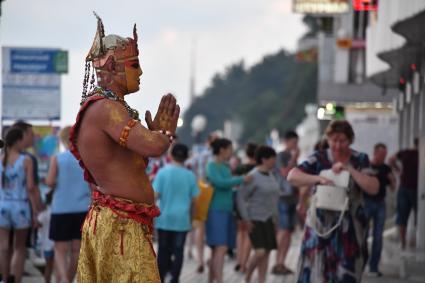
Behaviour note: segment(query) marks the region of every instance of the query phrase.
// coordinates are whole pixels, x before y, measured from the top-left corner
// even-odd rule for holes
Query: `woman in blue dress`
[[[25,255],[26,250],[25,245],[29,229],[33,224],[35,227],[38,212],[37,201],[37,193],[33,175],[33,164],[32,160],[29,156],[22,153],[22,151],[25,147],[24,140],[24,134],[22,130],[16,128],[12,128],[7,131],[5,138],[5,146],[0,165],[0,268],[0,272],[4,282],[12,282],[14,276],[15,282],[21,282],[24,269]],[[11,231],[13,228],[13,249],[11,258],[9,251]]]
[[[349,200],[349,206],[343,217],[341,224],[333,232],[326,236],[319,236],[317,232],[321,234],[327,231],[337,224],[340,212],[319,209],[309,210],[302,242],[300,259],[298,264],[296,282],[303,283],[318,282],[341,283],[356,283],[361,281],[362,274],[367,258],[366,231],[367,222],[363,207],[363,191],[373,195],[378,192],[379,184],[377,179],[369,175],[373,173],[369,167],[369,160],[367,155],[353,150],[350,146],[354,140],[354,133],[350,124],[346,121],[332,121],[326,129],[326,135],[329,145],[329,149],[314,152],[308,159],[290,172],[288,179],[293,185],[299,187],[304,186],[331,185],[333,181],[318,175],[322,170],[331,169],[336,173],[347,170],[351,177],[348,196]]]

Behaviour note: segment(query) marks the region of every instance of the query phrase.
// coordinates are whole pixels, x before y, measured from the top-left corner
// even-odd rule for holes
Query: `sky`
[[[191,53],[193,48],[196,60],[195,68],[196,82],[195,90],[198,95],[208,86],[212,77],[218,72],[223,72],[227,66],[243,60],[248,67],[259,61],[264,55],[276,52],[282,48],[292,51],[296,50],[297,40],[306,30],[301,20],[302,16],[292,13],[291,0],[122,0],[118,1],[102,0],[39,0],[35,1],[21,0],[6,0],[2,5],[2,15],[0,19],[0,38],[2,46],[25,47],[53,47],[69,51],[69,72],[62,77],[61,125],[72,124],[78,111],[81,96],[85,57],[92,43],[96,29],[96,20],[91,11],[96,11],[103,20],[106,34],[115,34],[127,37],[132,36],[132,27],[135,22],[138,28],[140,53],[139,57],[143,72],[141,79],[141,89],[136,93],[129,95],[126,99],[131,106],[143,113],[148,109],[155,113],[162,94],[170,92],[175,95],[183,111],[189,107],[189,88]]]

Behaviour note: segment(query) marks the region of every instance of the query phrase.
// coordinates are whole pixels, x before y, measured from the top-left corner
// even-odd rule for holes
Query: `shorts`
[[[31,211],[29,203],[27,200],[0,200],[0,227],[7,229],[27,229],[31,227]]]
[[[396,224],[399,225],[405,226],[407,225],[410,212],[413,208],[415,215],[415,224],[416,224],[417,202],[417,191],[401,187],[400,187],[397,194],[397,203]]]
[[[50,251],[44,251],[43,254],[44,254],[44,258],[47,260],[53,260],[54,258],[54,251],[52,250],[48,250]]]
[[[53,214],[51,216],[51,220],[49,234],[49,238],[54,241],[64,241],[81,240],[81,228],[84,222],[87,212],[82,212],[80,213],[75,213]]]
[[[207,245],[211,247],[220,246],[226,246],[231,249],[235,248],[236,238],[236,225],[234,217],[232,212],[223,211],[215,210],[209,210],[207,219],[206,224],[206,239]]]
[[[253,229],[249,235],[252,245],[256,249],[264,249],[269,251],[272,250],[277,249],[277,245],[275,233],[276,233],[274,224],[271,217],[267,221],[252,221],[253,225]]]
[[[296,204],[288,204],[284,202],[280,201],[278,202],[279,222],[279,229],[282,230],[287,230],[292,231],[295,229],[296,219]]]

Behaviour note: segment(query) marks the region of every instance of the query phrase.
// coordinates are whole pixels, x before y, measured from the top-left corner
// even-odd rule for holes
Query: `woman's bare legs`
[[[242,272],[246,272],[248,260],[250,255],[252,246],[251,247],[251,242],[249,236],[249,234],[247,230],[245,230],[244,232],[243,230],[242,245],[242,253],[241,266],[241,270]]]
[[[286,257],[290,247],[292,232],[289,230],[284,229],[286,230],[279,230],[277,235],[278,249],[277,253],[276,254],[276,264],[285,266],[285,263]]]
[[[79,254],[81,245],[81,241],[79,240],[72,240],[71,245],[71,252],[69,265],[68,272],[68,277],[70,282],[74,282],[73,281],[77,270]]]
[[[269,257],[270,251],[266,251],[266,252],[263,257],[258,266],[258,282],[261,283],[265,283],[266,281],[267,272],[268,268]]]
[[[211,265],[213,269],[213,273],[214,277],[215,278],[217,283],[223,283],[223,274],[224,258],[228,249],[227,246],[218,246],[214,248],[214,253],[212,259]]]
[[[28,229],[15,229],[14,232],[14,243],[12,259],[11,263],[12,271],[11,273],[15,276],[15,282],[17,283],[21,283],[24,267],[25,259],[26,243],[28,231]]]
[[[198,265],[203,269],[204,263],[204,257],[205,237],[205,222],[200,222],[200,223],[196,230],[195,229],[196,233],[195,240],[197,252]],[[200,271],[202,270],[197,270]]]
[[[208,278],[208,283],[213,283],[215,279],[214,268],[213,264],[213,260],[215,255],[215,250],[213,247],[211,251],[211,256],[208,262],[209,271]]]
[[[251,283],[252,275],[253,273],[256,268],[260,266],[263,261],[264,257],[269,254],[268,253],[265,249],[255,249],[254,254],[250,261],[249,261],[245,277],[245,282],[249,283],[250,281]]]
[[[46,262],[44,273],[45,283],[50,283],[51,281],[54,268],[54,259],[47,259]]]
[[[8,229],[0,228],[0,271],[2,275],[4,280],[8,278],[9,274],[10,266],[10,254],[9,243],[10,239],[9,238],[10,234],[10,230]]]
[[[68,253],[70,246],[70,242],[62,241],[56,241],[54,245],[54,249],[55,263],[56,266],[59,279],[59,283],[70,283],[69,277],[68,266]]]
[[[245,274],[247,267],[247,263],[250,255],[251,249],[251,244],[249,236],[249,233],[245,225],[240,221],[238,223],[237,245],[237,263],[240,267],[240,271]]]

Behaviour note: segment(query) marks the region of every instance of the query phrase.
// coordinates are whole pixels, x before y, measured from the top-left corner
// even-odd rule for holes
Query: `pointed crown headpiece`
[[[136,24],[134,24],[133,31],[133,38],[124,38],[120,36],[116,35],[109,35],[105,36],[105,32],[103,23],[101,18],[94,12],[93,12],[97,19],[97,29],[95,37],[91,48],[89,52],[86,57],[86,62],[91,61],[96,69],[97,68],[102,67],[110,55],[114,57],[116,61],[123,61],[126,59],[130,59],[138,56],[139,52],[137,43],[138,37],[136,28]]]
[[[139,53],[137,43],[138,37],[135,23],[133,30],[133,38],[126,38],[116,35],[111,35],[105,36],[105,33],[103,23],[100,17],[94,12],[93,12],[97,19],[97,31],[91,48],[86,57],[82,96],[82,103],[91,96],[94,89],[95,79],[95,75],[105,64],[110,56],[114,57],[115,61],[120,62],[137,58]],[[99,76],[97,80],[100,80]]]

